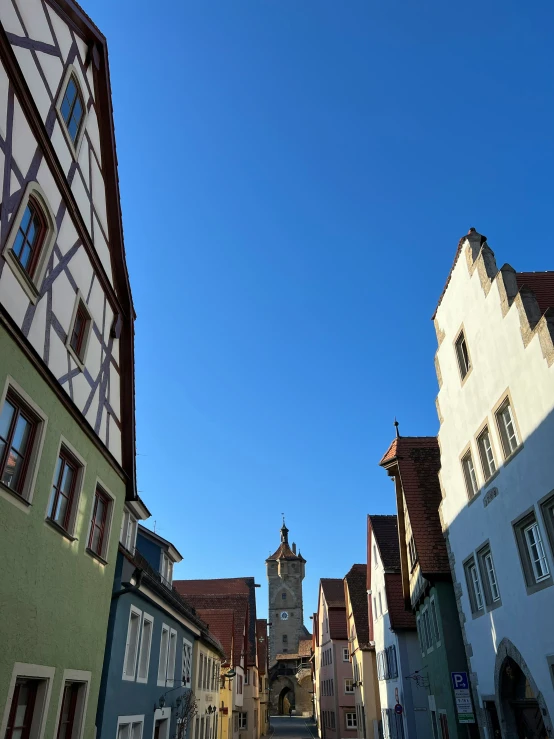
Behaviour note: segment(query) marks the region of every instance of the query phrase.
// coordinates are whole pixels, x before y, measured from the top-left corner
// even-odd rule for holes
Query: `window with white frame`
[[[473,614],[478,615],[484,613],[483,599],[479,574],[473,555],[464,564],[467,585],[471,609]]]
[[[519,446],[519,441],[517,429],[514,417],[509,398],[507,397],[502,403],[495,414],[499,432],[501,438],[502,446],[505,458],[509,457]]]
[[[137,682],[147,682],[148,676],[153,629],[154,619],[151,615],[145,612],[143,615],[138,663],[137,674]]]
[[[175,629],[170,629],[169,639],[168,656],[166,675],[166,685],[169,687],[173,687],[174,682],[176,658],[177,638],[177,633]]]
[[[58,718],[58,725],[56,735],[57,739],[78,739],[81,734],[81,729],[83,725],[88,686],[90,681],[90,673],[82,673],[87,678],[78,680],[72,679],[63,681],[63,685],[60,710]],[[78,676],[77,671],[65,671],[64,675],[72,674],[72,678]]]
[[[357,718],[356,713],[352,712],[345,712],[345,724],[346,730],[353,730],[357,728]]]
[[[142,619],[142,612],[131,604],[129,616],[124,660],[123,677],[124,680],[135,680],[136,674],[136,668],[140,634]]]
[[[163,582],[167,587],[171,587],[172,583],[173,567],[173,562],[166,553],[167,552],[162,551],[161,556],[160,572]]]
[[[421,620],[425,637],[426,646],[427,650],[432,649],[433,645],[430,616],[428,607],[424,607],[421,612]]]
[[[162,628],[160,642],[160,648],[158,670],[157,684],[165,686],[166,682],[167,664],[169,643],[170,631],[169,627],[166,624],[162,624]]]
[[[383,615],[382,596],[380,591],[378,594],[379,613],[379,617]]]
[[[247,669],[245,673],[245,678],[244,683],[245,685],[249,685],[250,681],[250,669]]]
[[[349,648],[345,647],[347,648],[343,648],[343,662],[349,662],[350,660],[349,652]]]
[[[455,348],[457,360],[461,378],[463,380],[466,376],[471,368],[471,364],[467,344],[463,330],[462,330],[455,342]]]
[[[437,615],[436,602],[434,597],[431,597],[429,606],[431,619],[431,629],[433,637],[435,644],[440,644],[440,634]]]
[[[484,598],[486,605],[490,608],[500,605],[500,592],[490,545],[487,543],[478,550],[477,556],[483,589]]]
[[[239,712],[238,717],[239,715],[239,720],[238,722],[239,726],[239,730],[243,730],[247,729],[247,712]]]
[[[344,681],[344,693],[347,694],[353,694],[354,692],[353,682],[354,682],[352,678],[345,678]]]
[[[182,681],[183,687],[188,687],[189,689],[192,685],[192,643],[183,638],[182,670]]]
[[[377,568],[379,563],[377,547],[376,546],[374,542],[373,547],[373,554],[374,564],[374,568]]]
[[[117,733],[117,739],[142,739],[143,733],[144,715],[137,715],[133,716],[121,716],[118,718]]]
[[[480,459],[485,481],[489,480],[496,473],[496,465],[491,442],[489,431],[486,425],[477,438]]]
[[[120,542],[128,551],[134,553],[136,541],[137,529],[137,519],[126,507],[123,513]]]
[[[469,449],[463,456],[461,461],[468,498],[471,499],[478,493],[478,485],[474,467],[471,452]]]

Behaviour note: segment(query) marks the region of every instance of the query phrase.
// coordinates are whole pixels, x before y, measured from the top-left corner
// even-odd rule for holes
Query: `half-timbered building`
[[[0,11],[0,550],[3,563],[0,604],[0,735],[4,737],[93,737],[97,699],[121,520],[133,539],[133,525],[148,514],[136,496],[134,420],[133,333],[134,314],[124,251],[106,38],[73,0],[1,0]]]

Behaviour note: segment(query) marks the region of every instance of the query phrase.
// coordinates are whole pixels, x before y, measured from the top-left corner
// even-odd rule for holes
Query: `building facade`
[[[469,674],[445,541],[439,516],[439,506],[442,499],[438,475],[440,468],[440,453],[436,437],[396,437],[380,462],[395,483],[403,597],[415,614],[419,644],[423,662],[422,679],[428,691],[429,710],[434,739],[465,739],[478,736],[473,707],[470,702],[458,710],[451,674]]]
[[[106,39],[72,0],[14,0],[0,5],[0,163],[3,181],[0,217],[0,547],[4,564],[0,634],[0,735],[56,736],[61,727],[74,736],[92,739],[112,589],[124,503],[136,501],[135,468],[133,338],[134,313],[124,254]]]
[[[316,647],[314,655],[317,703],[317,720],[319,736],[330,739],[351,738],[357,737],[358,730],[353,687],[353,675],[348,637],[344,584],[342,579],[321,579],[318,598]]]
[[[353,678],[352,688],[347,684],[344,688],[354,692],[357,723],[357,739],[379,739],[379,729],[381,718],[379,687],[377,678],[375,649],[372,631],[373,623],[369,625],[369,608],[367,590],[367,566],[363,564],[355,564],[344,578],[347,630]]]
[[[554,532],[552,527],[554,504],[554,459],[551,452],[554,429],[554,308],[554,273],[517,273],[509,264],[499,268],[485,237],[472,230],[460,240],[453,266],[434,317],[439,345],[435,361],[439,386],[437,405],[440,423],[442,518],[447,538],[458,606],[462,614],[467,657],[473,676],[474,698],[482,728],[506,738],[551,735],[554,712],[554,638],[550,616],[554,607]]]
[[[422,672],[423,664],[417,636],[415,617],[406,604],[403,594],[398,535],[397,517],[390,515],[369,515],[368,520],[368,561],[367,565],[368,593],[371,597],[370,616],[373,626],[382,721],[382,732],[385,739],[420,739],[432,736],[426,686],[416,677]]]

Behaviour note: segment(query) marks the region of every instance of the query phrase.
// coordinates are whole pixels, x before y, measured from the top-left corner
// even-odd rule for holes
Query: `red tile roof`
[[[367,566],[363,564],[354,564],[344,579],[348,590],[356,634],[360,645],[369,645],[369,629],[368,608],[366,578],[367,576]]]
[[[404,629],[414,629],[416,626],[415,617],[412,611],[405,608],[405,604],[402,585],[402,575],[399,573],[385,573],[385,591],[391,629],[395,630]]]
[[[257,649],[258,659],[258,670],[260,675],[265,675],[267,670],[268,662],[267,639],[267,619],[256,619],[256,626]]]
[[[299,561],[302,562],[307,562],[300,553],[296,554],[294,553],[287,542],[282,542],[279,547],[274,554],[267,558],[266,561],[279,560],[279,559]]]
[[[199,608],[195,610],[201,618],[206,622],[211,633],[213,633],[222,644],[226,657],[226,663],[231,655],[234,625],[234,611],[231,609],[209,609]]]
[[[554,271],[547,271],[543,272],[524,272],[516,273],[516,279],[519,291],[524,286],[530,288],[534,293],[542,314],[548,309],[554,307]]]
[[[329,632],[331,640],[345,640],[348,638],[347,627],[346,608],[330,608],[328,612],[329,624]]]
[[[384,568],[400,571],[401,566],[398,534],[397,519],[397,515],[368,515],[368,529],[372,530],[376,541]],[[368,550],[368,556],[371,557],[372,553]],[[368,538],[368,549],[369,547],[369,536]]]
[[[396,455],[397,442],[397,438],[395,438],[392,442],[382,459],[381,458],[380,464],[382,464],[386,461],[395,457]]]
[[[311,656],[312,650],[312,638],[308,639],[300,640],[299,643],[298,654],[301,656]]]
[[[329,608],[334,607],[341,607],[345,608],[345,600],[343,579],[337,578],[322,578],[320,581],[327,605]]]
[[[396,458],[380,464],[390,469],[396,465],[399,472],[420,566],[423,575],[450,574],[449,562],[438,511],[442,498],[438,474],[440,467],[440,453],[437,439],[433,437],[399,437],[397,441]]]

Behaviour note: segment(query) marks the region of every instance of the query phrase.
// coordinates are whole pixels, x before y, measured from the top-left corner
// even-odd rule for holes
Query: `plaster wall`
[[[548,543],[537,501],[554,489],[554,457],[552,453],[554,393],[554,366],[548,366],[537,334],[524,346],[519,306],[516,298],[510,308],[503,300],[504,282],[501,272],[494,278],[487,295],[482,287],[479,268],[470,273],[469,245],[466,240],[435,319],[442,339],[437,354],[442,384],[437,397],[442,421],[439,434],[442,467],[440,475],[444,498],[441,510],[452,554],[451,561],[458,590],[469,659],[478,687],[479,700],[495,693],[495,659],[499,643],[507,636],[520,652],[545,699],[551,714],[554,710],[554,691],[546,656],[554,654],[554,633],[551,627],[551,614],[554,608],[554,590],[551,586],[528,596],[511,521],[533,507],[540,525],[551,572],[554,568],[553,552]],[[488,540],[491,546],[502,605],[476,618],[472,615],[462,562]],[[523,446],[505,462],[493,411],[508,389]],[[488,484],[484,482],[475,436],[486,419],[499,472]],[[471,448],[480,494],[469,503],[459,457],[469,443]],[[462,324],[471,357],[472,371],[461,383],[453,345]],[[485,507],[486,494],[493,487],[499,494]],[[528,624],[532,613],[532,629]]]

